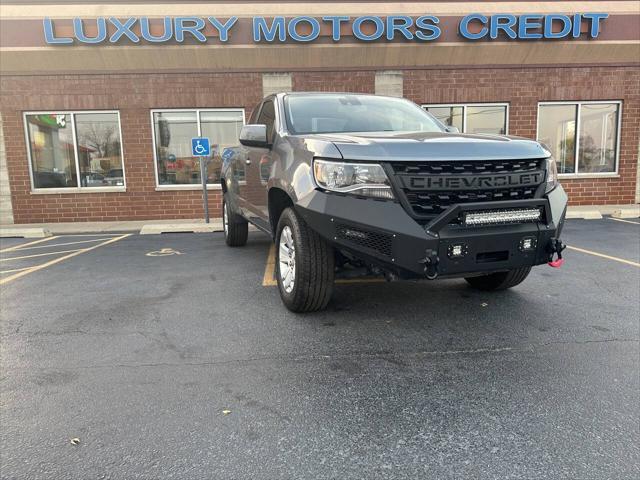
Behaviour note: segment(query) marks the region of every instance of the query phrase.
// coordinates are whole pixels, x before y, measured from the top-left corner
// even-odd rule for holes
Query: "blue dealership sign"
[[[209,138],[204,137],[191,138],[192,154],[194,156],[204,156],[202,157],[210,156],[210,145]]]
[[[351,32],[354,38],[362,42],[405,40],[420,42],[435,41],[441,37],[443,27],[438,16],[422,15],[415,17],[404,15],[366,15],[353,17],[344,15],[326,15],[321,17],[299,16],[289,18],[282,16],[267,17],[257,16],[251,19],[251,40],[256,43],[312,42],[320,38],[323,26],[331,30],[331,40],[338,43],[343,37],[343,26]],[[142,41],[153,44],[174,42],[180,44],[186,41],[201,43],[213,41],[224,43],[229,41],[233,30],[239,30],[240,19],[236,16],[225,19],[189,16],[153,18],[143,16],[126,18],[102,17],[89,19],[73,18],[73,35],[61,36],[57,34],[53,18],[43,18],[44,39],[48,45],[97,44],[109,43],[114,44],[124,40],[137,45]],[[502,14],[486,15],[479,13],[472,13],[461,18],[458,23],[458,35],[468,41],[487,40],[540,40],[567,38],[598,38],[602,30],[604,21],[610,16],[606,13],[583,12],[572,14]],[[152,30],[152,21],[156,23]]]

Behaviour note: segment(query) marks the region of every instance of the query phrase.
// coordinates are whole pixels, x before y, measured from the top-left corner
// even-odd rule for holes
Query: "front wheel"
[[[248,236],[248,222],[239,215],[231,211],[225,198],[223,198],[222,211],[224,236],[227,245],[232,247],[243,246],[246,244]]]
[[[276,275],[281,298],[286,307],[293,312],[310,312],[324,309],[328,303],[332,294],[334,279],[334,255],[333,248],[304,222],[292,208],[285,208],[279,220],[276,232]]]
[[[466,277],[465,279],[471,287],[481,290],[488,291],[502,290],[514,287],[524,281],[531,271],[531,267],[523,267],[504,272],[500,272],[487,275],[472,277]]]

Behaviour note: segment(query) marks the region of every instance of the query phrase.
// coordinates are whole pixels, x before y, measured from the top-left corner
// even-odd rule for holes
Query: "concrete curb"
[[[573,210],[568,207],[566,217],[568,219],[602,219],[603,217],[601,213],[597,210]]]
[[[142,227],[140,231],[141,235],[159,234],[166,233],[206,233],[223,231],[223,227],[221,222],[214,222],[209,224],[203,223],[187,223],[165,224],[147,224]]]
[[[613,211],[611,215],[612,217],[617,218],[625,219],[626,218],[640,218],[640,206],[629,206],[631,207],[618,209]]]
[[[52,236],[51,232],[47,229],[40,227],[35,228],[0,228],[0,238],[43,238]]]

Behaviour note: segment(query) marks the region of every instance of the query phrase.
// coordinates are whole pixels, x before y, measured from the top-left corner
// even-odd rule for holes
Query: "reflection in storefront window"
[[[620,103],[615,102],[575,102],[571,103],[547,103],[539,105],[538,124],[538,139],[550,148],[558,163],[560,173],[611,173],[616,171],[616,162]],[[580,132],[576,138],[576,131]]]
[[[506,134],[506,106],[483,105],[481,106],[468,106],[466,109],[466,125],[465,132],[469,133]]]
[[[494,134],[503,135],[507,133],[507,124],[508,110],[506,104],[460,104],[456,105],[427,105],[423,107],[445,125],[457,127],[459,131],[465,133]]]
[[[578,162],[580,172],[586,173],[611,172],[615,170],[615,159],[617,135],[617,104],[583,104],[580,111],[580,135]]]
[[[244,122],[243,110],[226,110],[159,111],[153,112],[155,147],[159,185],[184,185],[201,183],[199,159],[191,156],[191,139],[198,136],[209,137],[211,146],[211,155],[207,164],[207,184],[219,184],[223,152],[229,147],[237,145],[240,131]]]
[[[218,184],[220,179],[223,152],[229,147],[237,145],[241,129],[244,123],[243,113],[241,110],[229,111],[219,111],[200,111],[201,136],[209,138],[212,143],[212,157],[207,166],[207,183]]]
[[[84,113],[75,115],[76,134],[78,145],[78,156],[80,171],[81,185],[86,187],[101,186],[124,186],[124,176],[122,164],[120,135],[118,117],[117,113]]]
[[[457,127],[460,132],[463,132],[463,106],[431,106],[426,108],[427,111],[433,115],[445,125]]]
[[[551,151],[558,164],[558,169],[559,173],[575,173],[575,132],[577,105],[571,105],[557,104],[555,105],[541,105],[539,109],[539,121],[538,140],[546,145]]]
[[[60,114],[53,113],[49,114],[27,115],[26,119],[28,127],[29,144],[34,186],[36,188],[64,188],[77,186],[71,116],[70,114]]]
[[[48,188],[125,187],[119,116],[117,112],[87,112],[85,113],[59,113],[25,114],[29,144],[29,151],[34,188],[39,189]]]
[[[191,156],[191,139],[198,136],[197,116],[195,111],[187,112],[179,112],[157,112],[153,114],[154,122],[158,179],[160,185],[184,184],[200,184],[199,166],[195,158]]]

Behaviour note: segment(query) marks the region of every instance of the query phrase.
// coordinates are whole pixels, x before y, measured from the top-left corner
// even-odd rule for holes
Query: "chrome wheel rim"
[[[223,227],[225,236],[229,235],[228,234],[228,219],[227,206],[226,201],[223,205]]]
[[[291,293],[295,284],[295,248],[292,235],[292,232],[289,226],[284,226],[280,236],[279,247],[279,271],[281,283],[286,293]]]

